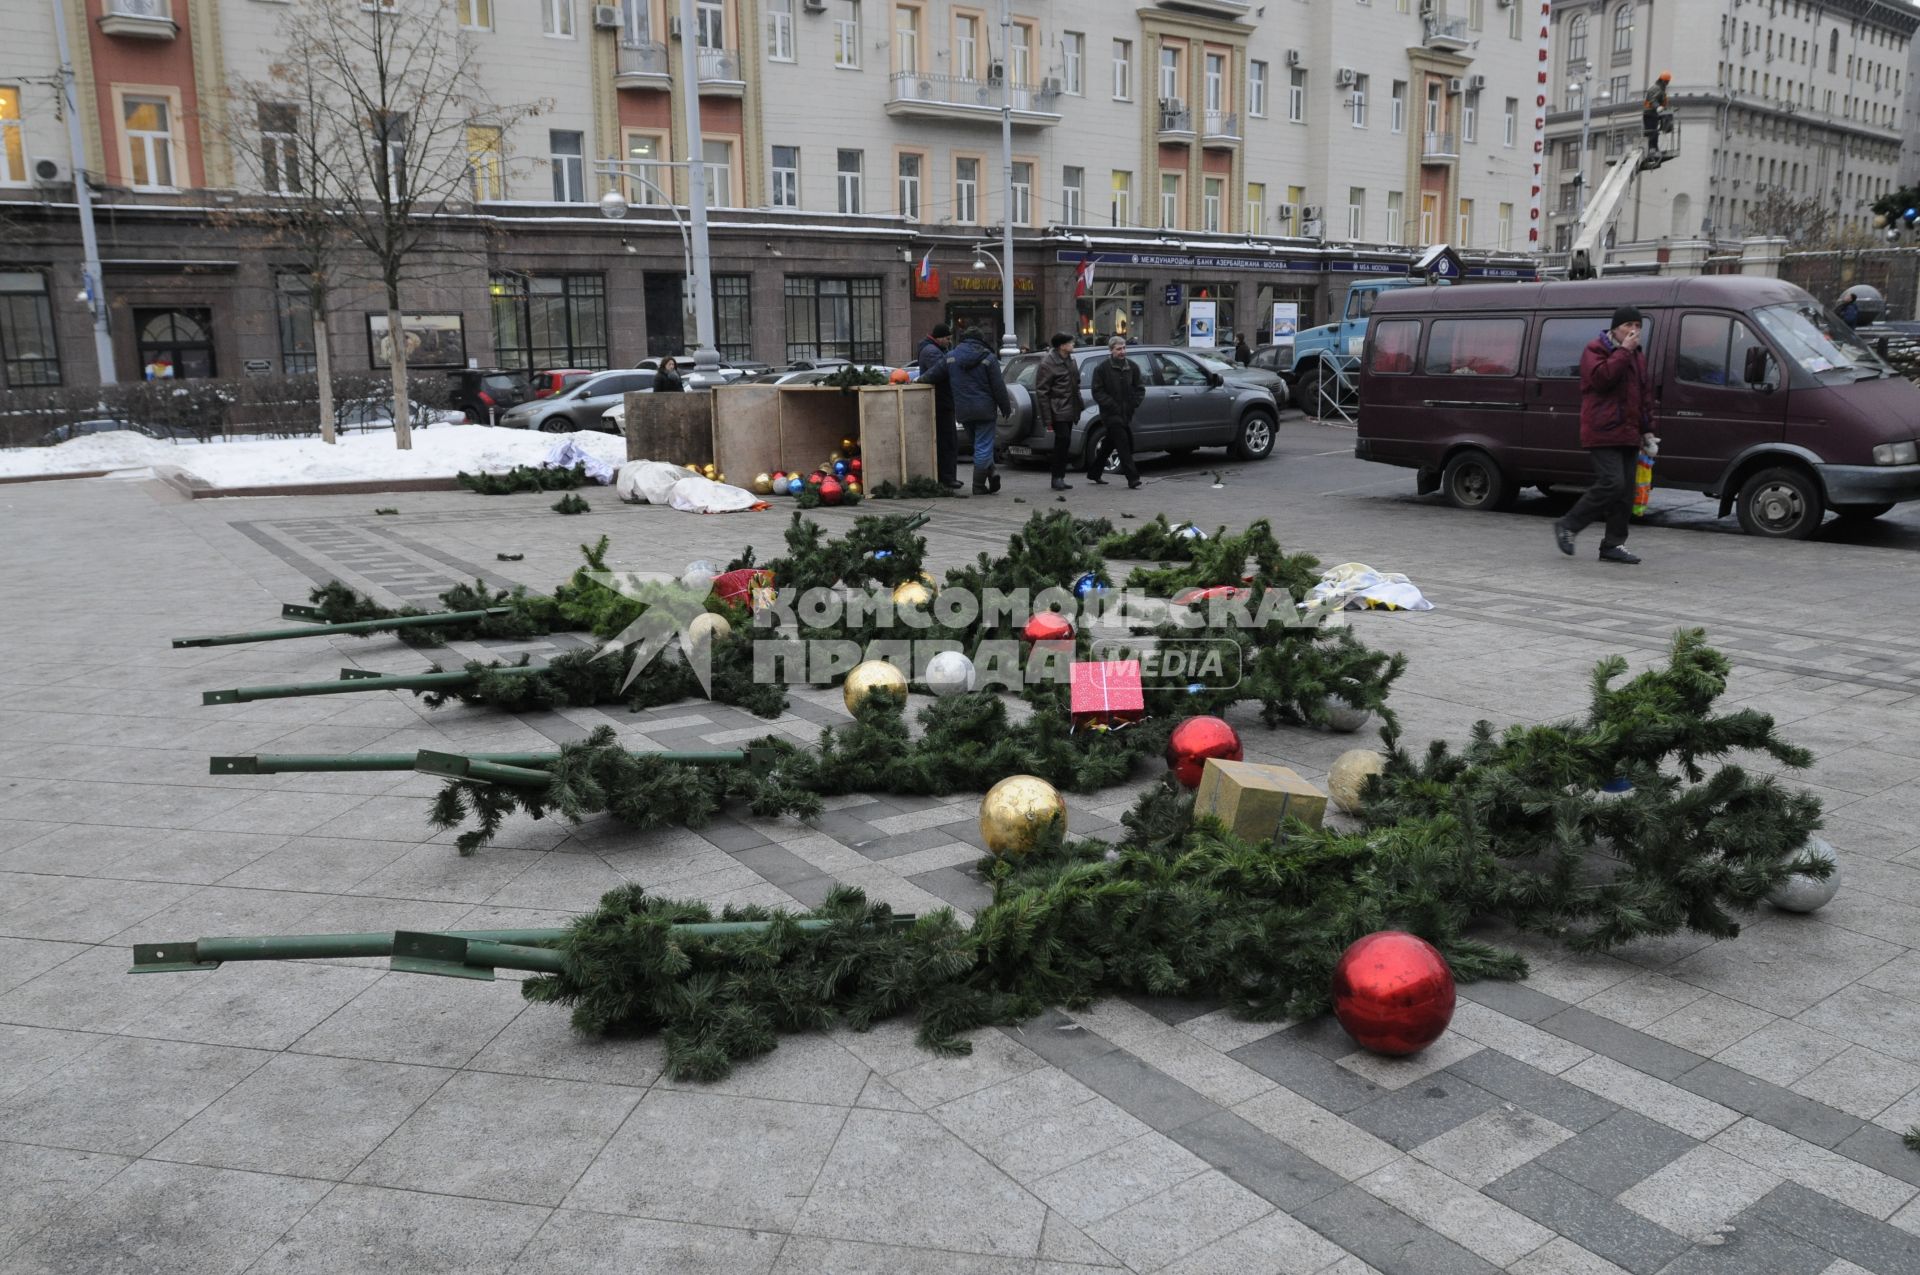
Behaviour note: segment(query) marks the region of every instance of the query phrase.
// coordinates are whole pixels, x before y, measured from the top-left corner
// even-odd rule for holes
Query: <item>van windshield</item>
[[[1808,305],[1781,304],[1757,309],[1753,317],[1800,369],[1828,383],[1876,378],[1892,374],[1890,368],[1840,320],[1824,309]]]

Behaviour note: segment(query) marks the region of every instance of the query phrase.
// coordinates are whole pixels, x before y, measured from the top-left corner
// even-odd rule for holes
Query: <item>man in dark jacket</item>
[[[997,492],[1002,484],[994,463],[998,415],[1011,414],[1012,407],[997,357],[986,347],[984,335],[977,329],[969,330],[956,347],[944,355],[941,363],[921,378],[937,386],[944,380],[950,387],[957,421],[970,429],[973,449],[973,494],[982,495]]]
[[[1038,363],[1033,389],[1033,401],[1037,420],[1041,428],[1053,432],[1051,460],[1052,491],[1072,490],[1065,477],[1073,429],[1082,410],[1079,369],[1072,357],[1073,338],[1067,333],[1056,333],[1050,340],[1048,353]]]
[[[1606,526],[1599,553],[1599,560],[1630,565],[1641,561],[1625,548],[1632,500],[1637,452],[1654,431],[1653,390],[1641,344],[1642,316],[1635,307],[1624,306],[1615,311],[1608,329],[1587,346],[1580,361],[1581,404],[1580,442],[1590,453],[1595,480],[1565,517],[1553,525],[1556,542],[1562,553],[1573,555],[1576,533],[1604,517]]]
[[[1128,357],[1125,339],[1116,335],[1109,341],[1109,358],[1100,362],[1092,381],[1093,397],[1100,410],[1101,437],[1098,447],[1090,451],[1087,458],[1090,482],[1104,485],[1104,472],[1108,454],[1117,452],[1130,489],[1142,486],[1133,458],[1131,423],[1145,396],[1145,386],[1139,369]]]
[[[935,391],[936,435],[936,466],[938,479],[948,490],[958,490],[962,485],[956,477],[957,466],[954,401],[951,385],[943,378],[933,382]],[[945,322],[934,325],[917,350],[917,365],[922,377],[941,364],[952,345],[951,329]]]

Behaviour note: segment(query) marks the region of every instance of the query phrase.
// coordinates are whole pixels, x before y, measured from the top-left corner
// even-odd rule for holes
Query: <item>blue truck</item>
[[[1389,277],[1356,281],[1347,294],[1344,314],[1338,321],[1299,332],[1295,339],[1291,378],[1295,402],[1314,414],[1324,395],[1335,403],[1352,396],[1358,378],[1353,369],[1364,345],[1369,316],[1378,297],[1388,290],[1422,285],[1418,279]]]

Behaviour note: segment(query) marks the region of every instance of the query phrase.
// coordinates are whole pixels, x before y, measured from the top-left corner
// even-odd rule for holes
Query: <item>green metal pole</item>
[[[343,680],[245,687],[203,692],[203,705],[227,704],[267,699],[290,698],[384,690],[417,690],[450,689],[470,684],[475,678],[475,674],[462,670],[423,674],[359,677]],[[544,666],[500,666],[489,670],[504,675],[531,674],[545,671]]]
[[[434,613],[335,623],[309,624],[299,628],[269,630],[173,639],[172,648],[209,647],[296,639],[337,634],[362,634],[404,628],[444,626],[476,621],[508,613],[510,608],[498,607],[478,610]]]
[[[521,787],[545,787],[553,778],[544,770],[505,764],[455,753],[449,753],[423,749],[419,751],[414,768],[422,773],[450,778]]]
[[[374,753],[329,755],[267,754],[210,757],[209,774],[217,775],[383,771],[409,771],[415,769],[419,753]],[[692,765],[744,764],[753,759],[747,750],[711,750],[657,751],[629,750],[631,756]],[[469,759],[537,769],[558,762],[561,753],[556,752],[489,752],[461,754]]]

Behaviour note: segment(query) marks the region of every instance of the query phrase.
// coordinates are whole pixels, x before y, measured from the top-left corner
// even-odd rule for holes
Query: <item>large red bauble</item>
[[[1235,728],[1222,719],[1214,716],[1195,716],[1185,720],[1175,727],[1169,739],[1166,752],[1167,762],[1176,780],[1190,790],[1198,787],[1207,758],[1237,761],[1243,758],[1242,741]]]
[[[1444,958],[1434,946],[1413,934],[1400,931],[1382,931],[1365,936],[1348,947],[1336,964],[1331,985],[1335,1016],[1350,1036],[1364,1049],[1381,1055],[1399,1056],[1415,1054],[1440,1037],[1452,1019],[1456,1002],[1455,983]]]
[[[822,501],[828,505],[840,505],[843,495],[843,489],[840,481],[832,477],[826,477],[819,486],[819,494]]]
[[[1074,633],[1073,626],[1068,618],[1058,612],[1046,611],[1034,614],[1025,624],[1022,634],[1024,640],[1031,642],[1060,641],[1071,639]]]

